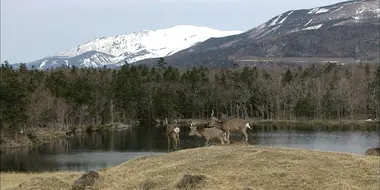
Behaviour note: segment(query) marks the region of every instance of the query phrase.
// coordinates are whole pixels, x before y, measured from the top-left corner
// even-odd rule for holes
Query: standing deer
[[[197,126],[195,122],[191,122],[190,125],[190,129],[189,136],[191,136],[195,135],[201,137],[203,137],[206,141],[205,146],[208,146],[208,143],[210,139],[216,139],[220,140],[221,144],[224,144],[224,141],[226,141],[226,134],[224,131],[217,127],[208,127],[207,128],[208,124],[204,124],[200,125]]]
[[[223,131],[227,133],[226,135],[227,140],[227,144],[230,144],[230,132],[238,131],[242,133],[245,137],[245,142],[248,143],[248,136],[247,131],[246,133],[247,128],[252,129],[250,126],[249,122],[243,119],[236,118],[232,118],[232,119],[223,120],[219,121],[216,121],[216,125],[218,125]]]
[[[167,148],[169,153],[170,147],[170,142],[172,138],[174,141],[173,145],[173,149],[176,150],[179,148],[180,140],[179,134],[180,130],[179,125],[178,125],[176,120],[174,120],[174,124],[169,124],[167,118],[165,118],[165,120],[164,124],[166,127],[166,133],[168,141],[168,146]]]

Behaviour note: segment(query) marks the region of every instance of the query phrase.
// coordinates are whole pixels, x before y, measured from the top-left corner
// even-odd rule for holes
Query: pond
[[[78,133],[73,137],[67,140],[63,139],[58,140],[33,148],[1,150],[1,171],[17,171],[22,172],[31,171],[35,172],[69,170],[72,171],[84,171],[114,166],[138,156],[165,154],[167,149],[167,140],[164,127],[152,127],[152,128],[140,126],[134,129],[118,131],[95,132],[89,133]],[[322,126],[310,126],[296,125],[292,126],[276,125],[263,125],[261,126],[254,126],[252,130],[248,130],[250,144],[299,148],[304,148],[318,150],[364,154],[368,148],[380,145],[379,141],[380,137],[380,125],[362,126],[336,126],[332,127]],[[188,128],[182,128],[180,136],[182,149],[194,148],[204,145],[204,140],[195,136],[188,136]],[[231,133],[232,141],[239,141],[244,138],[237,133]]]

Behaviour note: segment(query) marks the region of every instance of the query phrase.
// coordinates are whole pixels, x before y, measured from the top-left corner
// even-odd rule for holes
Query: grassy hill
[[[255,146],[242,146],[233,145],[229,146],[214,146],[183,150],[159,156],[137,158],[117,166],[98,171],[103,178],[93,189],[175,189],[185,174],[198,175],[201,180],[197,185],[197,189],[242,189],[246,188],[257,189],[328,189],[335,190],[342,189],[346,190],[355,189],[377,190],[380,186],[379,175],[380,161],[378,157],[330,152],[315,151],[311,150]],[[26,174],[20,173],[1,173],[1,189],[71,189],[72,184],[82,173],[61,172],[57,173]]]

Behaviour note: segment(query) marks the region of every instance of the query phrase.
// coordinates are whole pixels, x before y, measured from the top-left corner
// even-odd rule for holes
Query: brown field
[[[198,175],[203,175],[204,179],[195,187],[199,189],[242,189],[246,188],[257,189],[319,189],[344,190],[355,189],[378,190],[380,186],[380,157],[298,149],[258,146],[233,145],[229,146],[214,146],[183,150],[159,156],[141,157],[111,168],[107,168],[99,171],[103,179],[92,189],[107,189],[111,190],[124,189],[176,189],[178,183],[185,174]],[[57,173],[1,173],[1,189],[71,189],[71,184],[83,173],[65,172]]]

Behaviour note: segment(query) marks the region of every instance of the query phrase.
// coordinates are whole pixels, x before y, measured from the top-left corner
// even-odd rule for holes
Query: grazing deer
[[[377,148],[369,148],[365,153],[365,155],[378,156],[380,156],[380,147],[375,147]]]
[[[233,119],[222,120],[216,121],[216,125],[220,127],[225,133],[226,131],[227,144],[230,144],[230,132],[238,131],[242,133],[245,137],[245,142],[248,143],[248,136],[247,131],[246,133],[247,128],[252,129],[250,126],[249,122],[243,119],[235,118],[231,118]]]
[[[180,130],[179,125],[178,125],[176,120],[174,120],[174,124],[169,124],[167,119],[166,117],[164,124],[165,127],[166,125],[166,131],[168,142],[168,153],[170,149],[170,142],[172,138],[174,142],[173,146],[173,149],[176,150],[179,148],[180,140],[179,134]]]
[[[208,146],[208,143],[210,139],[216,139],[220,140],[221,144],[224,144],[224,141],[226,141],[226,134],[224,131],[217,127],[208,127],[207,128],[208,124],[204,124],[200,125],[197,126],[195,122],[191,122],[190,125],[190,129],[189,136],[191,136],[195,135],[201,137],[203,137],[206,141],[205,146]]]

